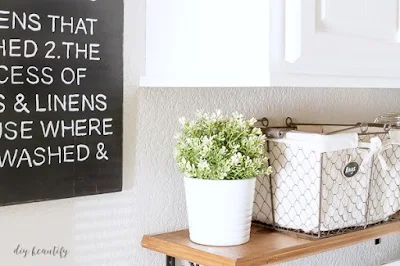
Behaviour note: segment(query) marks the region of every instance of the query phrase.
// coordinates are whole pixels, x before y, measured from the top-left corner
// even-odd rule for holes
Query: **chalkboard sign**
[[[0,0],[0,205],[7,205],[122,191],[123,53],[123,0]]]

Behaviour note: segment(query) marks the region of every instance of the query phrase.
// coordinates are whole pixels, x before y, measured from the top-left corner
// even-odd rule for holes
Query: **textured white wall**
[[[183,89],[153,89],[143,88],[138,92],[138,78],[143,72],[144,48],[144,0],[125,0],[126,9],[125,29],[125,61],[124,192],[120,193],[0,208],[0,265],[26,266],[164,266],[164,256],[142,249],[140,243],[143,234],[158,233],[185,228],[187,222],[184,201],[182,176],[177,172],[172,156],[173,142],[172,137],[178,128],[177,119],[181,116],[191,117],[196,109],[201,108],[209,112],[219,108],[227,112],[236,111],[255,117],[268,116],[273,123],[282,122],[284,117],[289,115],[304,121],[323,122],[350,122],[373,119],[376,115],[390,111],[400,111],[400,90],[376,89],[305,89],[301,88]],[[400,258],[400,236],[384,237],[380,246],[374,246],[372,241],[359,245],[297,261],[285,265],[377,265],[381,262]],[[13,254],[13,250],[19,243],[28,248],[33,245],[46,246],[62,245],[72,251],[67,260],[37,258],[21,259]]]

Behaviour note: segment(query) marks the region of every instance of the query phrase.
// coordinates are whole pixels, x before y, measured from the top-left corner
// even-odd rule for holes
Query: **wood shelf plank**
[[[385,235],[400,232],[400,222],[393,222],[375,226],[366,229],[332,237],[321,239],[312,239],[304,238],[275,231],[255,225],[252,226],[251,237],[249,242],[242,245],[230,247],[216,247],[199,245],[190,241],[188,230],[155,235],[145,235],[142,240],[142,247],[174,257],[208,266],[257,266],[274,264],[296,259],[339,248],[359,243],[367,240],[379,238]]]

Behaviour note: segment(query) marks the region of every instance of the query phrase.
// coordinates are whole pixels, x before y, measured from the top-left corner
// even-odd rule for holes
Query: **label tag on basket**
[[[343,172],[344,176],[348,177],[352,177],[357,174],[357,173],[359,170],[359,166],[357,162],[349,162],[344,168]]]

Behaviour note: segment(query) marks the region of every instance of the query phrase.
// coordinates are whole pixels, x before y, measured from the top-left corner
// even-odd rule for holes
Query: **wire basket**
[[[316,238],[322,238],[364,229],[371,226],[400,220],[398,213],[400,208],[400,131],[387,125],[370,124],[342,125],[325,125],[295,124],[290,121],[285,128],[263,128],[268,137],[266,148],[269,154],[269,163],[273,169],[273,173],[268,176],[262,176],[257,179],[253,212],[253,222],[276,229]]]

